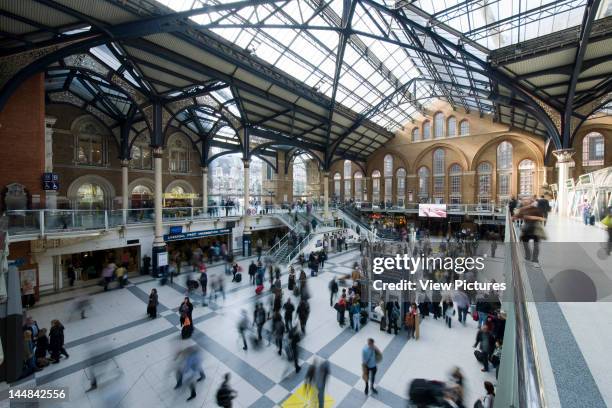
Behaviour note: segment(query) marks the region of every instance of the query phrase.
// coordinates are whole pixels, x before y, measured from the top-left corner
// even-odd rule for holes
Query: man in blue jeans
[[[589,225],[590,218],[591,212],[591,206],[586,198],[582,206],[582,210],[583,220],[585,225]]]
[[[374,388],[375,377],[377,370],[377,353],[382,359],[382,355],[380,351],[374,344],[374,340],[372,338],[368,338],[367,344],[362,351],[362,358],[363,378],[365,382],[365,394],[368,395],[369,388],[369,384],[371,385],[371,389],[373,394],[378,394],[378,391]]]

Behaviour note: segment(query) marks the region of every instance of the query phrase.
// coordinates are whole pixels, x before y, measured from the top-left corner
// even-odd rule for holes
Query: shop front
[[[102,271],[108,264],[113,263],[118,267],[122,266],[126,268],[129,276],[138,274],[140,269],[140,245],[126,247],[87,251],[77,253],[58,255],[59,263],[62,273],[62,287],[79,286],[85,286],[98,281],[102,278]]]
[[[164,241],[166,242],[170,266],[180,269],[182,265],[191,264],[194,254],[202,253],[204,261],[209,263],[221,260],[224,253],[231,254],[233,250],[232,245],[232,228],[227,227],[225,228],[195,231],[184,231],[181,226],[172,226],[168,234],[164,235]]]

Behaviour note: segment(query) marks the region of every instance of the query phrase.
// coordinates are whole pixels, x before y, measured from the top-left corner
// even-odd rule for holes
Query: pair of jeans
[[[358,332],[360,328],[360,317],[361,317],[359,313],[355,313],[354,315],[353,313],[353,327],[356,332]]]
[[[468,307],[464,307],[462,308],[458,308],[458,321],[464,324],[466,323],[466,318],[468,310]]]
[[[367,368],[368,374],[368,380],[366,383],[365,387],[365,391],[367,394],[370,387],[373,390],[375,390],[374,384],[375,382],[375,378],[377,370],[377,366],[373,366],[375,367],[369,367]]]
[[[484,323],[486,322],[488,315],[487,313],[483,312],[478,312],[479,321],[478,322],[478,328],[481,328]]]

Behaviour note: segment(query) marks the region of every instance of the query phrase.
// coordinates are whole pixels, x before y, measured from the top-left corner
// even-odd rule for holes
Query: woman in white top
[[[488,381],[485,381],[484,384],[485,389],[487,393],[481,400],[482,402],[482,407],[485,408],[493,408],[495,395],[494,387],[492,383]]]

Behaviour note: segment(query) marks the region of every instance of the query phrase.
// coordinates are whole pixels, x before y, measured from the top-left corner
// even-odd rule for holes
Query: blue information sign
[[[168,242],[169,241],[188,240],[201,238],[209,236],[221,235],[228,234],[232,231],[228,228],[219,229],[198,231],[174,234],[172,233],[164,235],[164,241]]]
[[[47,173],[43,173],[42,181],[43,183],[43,190],[48,191],[58,191],[59,189],[59,178],[58,174],[54,173],[50,173],[46,172]]]

